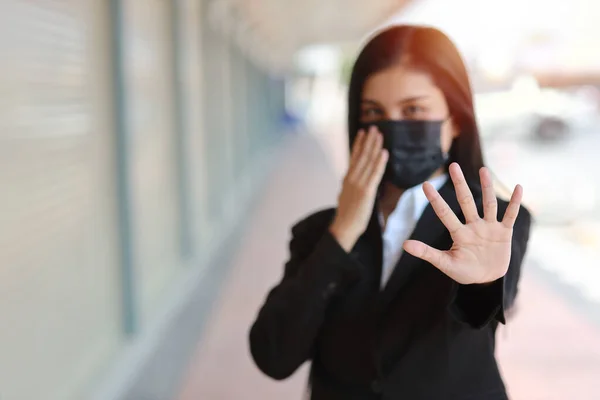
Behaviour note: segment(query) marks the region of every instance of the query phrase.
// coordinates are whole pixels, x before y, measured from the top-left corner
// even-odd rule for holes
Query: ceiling
[[[286,69],[292,66],[295,53],[304,46],[312,44],[353,41],[359,40],[381,23],[391,18],[411,0],[236,0],[212,0],[211,9],[211,18],[216,27],[232,37],[254,60],[270,68],[279,69]]]

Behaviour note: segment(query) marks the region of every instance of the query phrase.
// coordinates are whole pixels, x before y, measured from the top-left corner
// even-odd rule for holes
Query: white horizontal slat
[[[0,67],[0,145],[0,320],[4,321],[0,335],[0,398],[68,400],[78,398],[79,389],[105,364],[120,342],[120,322],[115,198],[112,165],[112,128],[108,105],[109,93],[107,14],[105,3],[78,0],[42,1],[0,1],[2,39],[0,51],[3,57]]]

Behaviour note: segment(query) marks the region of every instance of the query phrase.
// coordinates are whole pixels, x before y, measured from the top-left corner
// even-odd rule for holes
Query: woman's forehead
[[[382,102],[401,102],[410,99],[432,98],[443,97],[443,93],[435,84],[430,75],[424,72],[399,65],[388,68],[372,75],[366,81],[362,93],[362,100],[370,100]]]

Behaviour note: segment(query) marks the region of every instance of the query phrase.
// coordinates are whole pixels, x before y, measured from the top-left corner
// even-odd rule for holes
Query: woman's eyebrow
[[[361,100],[362,105],[363,104],[366,103],[371,105],[380,106],[380,103],[374,100],[368,99],[365,99]]]
[[[425,99],[430,96],[424,95],[420,95],[418,96],[412,96],[404,98],[398,101],[399,104],[402,104],[416,101],[420,100]]]
[[[416,101],[428,98],[430,96],[426,95],[419,95],[415,96],[412,96],[401,99],[398,102],[398,104],[402,104]],[[361,99],[361,104],[373,105],[377,106],[381,106],[380,103],[375,100],[369,99]]]

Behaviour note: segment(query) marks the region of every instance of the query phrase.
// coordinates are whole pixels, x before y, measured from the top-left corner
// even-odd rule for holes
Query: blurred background
[[[1,0],[0,11],[0,400],[175,400],[300,399],[306,385],[306,367],[286,382],[274,382],[261,375],[249,359],[247,331],[268,289],[280,279],[291,224],[313,210],[334,205],[347,163],[345,100],[350,69],[360,47],[372,32],[393,23],[417,23],[440,27],[458,44],[471,71],[486,157],[505,196],[517,182],[525,186],[525,202],[536,218],[514,316],[498,333],[498,357],[513,400],[600,400],[600,107],[600,3],[593,0],[369,0]]]

